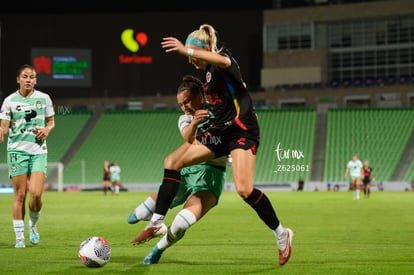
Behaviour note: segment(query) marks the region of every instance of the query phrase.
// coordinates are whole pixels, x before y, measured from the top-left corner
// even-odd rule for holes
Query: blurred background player
[[[353,192],[353,199],[355,200],[359,200],[360,196],[359,197],[360,189],[360,184],[362,173],[362,169],[363,165],[361,161],[358,159],[358,155],[354,153],[352,160],[349,161],[346,168],[344,177],[347,181],[348,179],[348,175],[350,176],[351,180],[351,184]]]
[[[372,167],[370,167],[368,159],[364,161],[363,170],[363,181],[362,179],[363,185],[364,198],[368,198],[370,197],[370,193],[371,181],[373,180],[374,176]]]
[[[110,179],[111,183],[112,195],[118,195],[120,190],[121,182],[121,169],[117,162],[115,161],[111,163],[109,168],[110,172]]]
[[[143,264],[154,264],[158,262],[163,252],[169,247],[182,238],[184,234],[195,222],[199,220],[211,209],[217,205],[220,196],[225,182],[227,157],[223,156],[221,158],[187,167],[181,169],[181,180],[179,190],[170,206],[172,208],[185,202],[183,209],[177,214],[167,232],[165,225],[157,232],[157,235],[165,234],[162,238],[145,258]],[[204,105],[203,94],[203,85],[200,80],[192,76],[187,75],[183,77],[182,82],[178,88],[177,97],[177,101],[184,114],[179,117],[178,127],[182,136],[186,142],[192,143],[196,137],[199,131],[200,124],[205,120],[200,116],[194,116],[207,111],[202,109]],[[154,211],[157,197],[157,193],[155,191],[128,216],[128,223],[132,224],[142,220],[149,221]],[[135,244],[134,239],[131,243]]]
[[[109,161],[105,160],[104,162],[103,169],[103,190],[105,196],[110,188],[111,175]]]

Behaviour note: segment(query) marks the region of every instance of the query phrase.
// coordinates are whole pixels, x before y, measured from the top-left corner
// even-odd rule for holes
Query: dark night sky
[[[113,1],[109,0],[93,1],[87,1],[73,0],[68,2],[61,1],[57,1],[47,4],[48,1],[34,1],[26,2],[13,1],[2,7],[0,13],[70,13],[74,12],[79,13],[88,12],[86,13],[105,12],[131,12],[154,11],[199,11],[220,10],[225,11],[248,10],[260,10],[272,8],[272,0],[209,0],[205,1],[193,0],[177,0],[173,1],[169,0],[162,0],[158,1],[150,0],[131,0]]]
[[[38,0],[32,1],[26,1],[10,1],[0,9],[0,14],[13,13],[92,13],[133,12],[142,12],[146,11],[159,12],[215,11],[235,11],[262,10],[276,8],[290,8],[320,5],[327,5],[344,4],[360,2],[364,2],[385,1],[383,0],[289,0],[195,0],[123,0],[119,1],[107,0],[79,0],[57,1],[42,1]]]

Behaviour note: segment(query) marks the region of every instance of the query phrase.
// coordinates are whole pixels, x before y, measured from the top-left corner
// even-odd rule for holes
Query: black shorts
[[[371,179],[367,178],[369,179],[364,178],[363,180],[363,184],[366,185],[370,183],[371,183]]]
[[[231,151],[235,149],[240,149],[251,150],[255,155],[259,146],[260,137],[260,133],[259,128],[252,129],[247,131],[242,129],[237,125],[231,125],[223,128],[211,128],[206,131],[197,137],[197,140],[203,144],[215,153],[216,157],[227,156]]]

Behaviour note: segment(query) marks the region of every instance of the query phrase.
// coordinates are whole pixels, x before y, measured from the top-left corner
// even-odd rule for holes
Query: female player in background
[[[103,189],[104,195],[106,195],[110,187],[110,174],[111,176],[110,170],[110,166],[109,161],[105,160],[104,162],[103,169]]]
[[[344,178],[347,180],[349,175],[351,179],[351,187],[353,191],[353,199],[355,200],[359,200],[360,196],[359,197],[360,191],[360,183],[362,175],[362,169],[363,165],[361,161],[358,159],[358,155],[354,154],[352,159],[347,163],[347,166],[345,172]]]
[[[47,147],[46,140],[55,125],[54,118],[54,110],[52,101],[49,95],[34,88],[37,83],[37,78],[35,68],[27,64],[20,67],[17,74],[17,82],[19,89],[5,98],[2,105],[0,117],[1,121],[0,132],[0,142],[4,142],[4,136],[8,132],[7,155],[7,160],[10,178],[13,185],[14,195],[12,211],[13,219],[13,226],[16,238],[15,248],[26,248],[24,231],[25,205],[27,193],[29,195],[29,219],[28,223],[29,233],[29,240],[34,245],[39,244],[40,238],[37,227],[37,223],[40,217],[43,204],[42,197],[45,186],[47,167],[47,156],[48,152]]]
[[[370,196],[370,192],[371,182],[374,178],[374,176],[372,166],[371,168],[368,160],[365,160],[364,162],[362,174],[363,176],[362,181],[364,189],[364,196],[365,198],[369,198]]]
[[[110,165],[109,169],[110,173],[110,181],[111,183],[112,195],[119,195],[120,187],[121,189],[121,169],[117,162],[115,161],[113,161]]]

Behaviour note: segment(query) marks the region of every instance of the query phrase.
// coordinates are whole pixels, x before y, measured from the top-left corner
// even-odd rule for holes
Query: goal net
[[[52,190],[63,191],[63,177],[64,167],[63,163],[59,162],[49,162],[47,165],[47,174],[45,188],[48,190]],[[10,186],[12,185],[9,176],[8,168],[7,163],[0,163],[0,186]]]

